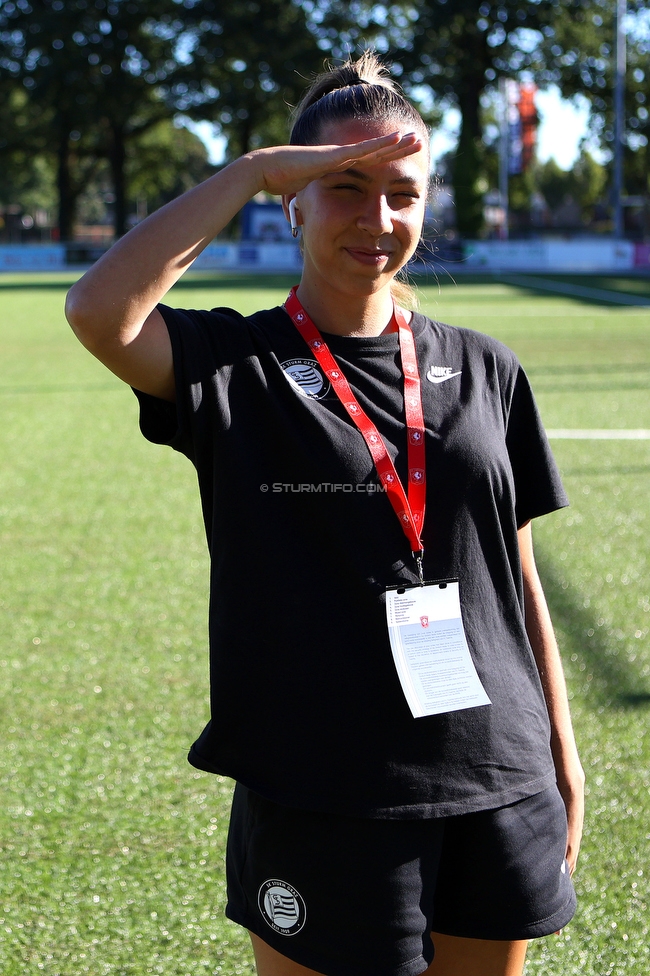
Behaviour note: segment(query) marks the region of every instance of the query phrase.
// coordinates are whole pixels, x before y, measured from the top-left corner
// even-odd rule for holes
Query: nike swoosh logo
[[[461,374],[461,370],[447,374],[441,375],[431,375],[429,371],[426,376],[427,380],[435,384],[439,384],[444,382],[448,380]]]

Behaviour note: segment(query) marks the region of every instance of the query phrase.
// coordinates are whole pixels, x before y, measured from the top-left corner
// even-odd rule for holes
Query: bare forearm
[[[172,401],[175,395],[172,351],[169,335],[157,304],[203,249],[255,193],[263,189],[282,197],[286,207],[291,196],[328,173],[342,171],[354,161],[363,159],[372,163],[392,161],[419,151],[422,143],[416,135],[394,133],[350,145],[270,147],[243,156],[210,179],[159,210],[114,245],[71,289],[66,305],[66,316],[81,342],[121,379],[142,391]]]
[[[128,346],[139,333],[155,306],[203,249],[256,192],[263,190],[280,195],[293,194],[327,173],[341,171],[358,159],[374,162],[388,161],[418,152],[422,144],[417,135],[393,133],[349,146],[275,147],[255,151],[235,161],[219,173],[155,213],[123,238],[71,289],[65,311],[72,327],[83,343],[103,359],[98,350],[105,344]]]
[[[544,693],[551,726],[551,743],[554,754],[560,755],[567,751],[572,752],[576,749],[569,707],[567,690],[560,655],[546,602],[540,586],[531,585],[531,580],[526,580],[525,584],[526,628],[536,661]]]
[[[214,176],[157,211],[122,238],[76,284],[69,294],[66,312],[72,327],[86,345],[113,339],[117,330],[123,343],[129,341],[131,331],[137,331],[155,306],[205,247],[259,189],[260,175],[251,156],[239,159]]]
[[[559,789],[566,806],[568,822],[567,858],[571,872],[575,869],[582,831],[584,812],[584,775],[577,749],[571,719],[567,690],[559,651],[546,601],[534,561],[530,524],[519,530],[519,542],[523,572],[526,626],[528,635],[538,668],[551,726],[551,746]]]

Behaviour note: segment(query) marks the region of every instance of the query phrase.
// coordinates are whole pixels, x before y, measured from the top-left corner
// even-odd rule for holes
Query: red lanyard
[[[348,414],[364,438],[381,482],[385,487],[390,502],[410,543],[421,580],[423,576],[422,564],[423,548],[421,537],[425,514],[426,486],[425,444],[419,373],[412,331],[401,308],[394,306],[394,319],[397,323],[404,380],[404,400],[407,432],[408,498],[380,432],[363,411],[319,331],[301,305],[294,286],[285,303],[285,308],[294,324],[313,352]]]

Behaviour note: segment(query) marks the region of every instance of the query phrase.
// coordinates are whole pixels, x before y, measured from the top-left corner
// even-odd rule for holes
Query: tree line
[[[590,100],[592,137],[606,150],[611,148],[614,133],[613,104],[615,0],[407,0],[384,5],[366,0],[161,0],[0,0],[0,204],[30,189],[48,169],[54,171],[61,240],[70,240],[80,195],[101,174],[109,175],[116,236],[124,233],[135,193],[154,206],[209,174],[205,154],[188,131],[173,125],[179,117],[212,122],[227,140],[227,160],[258,146],[285,141],[289,107],[297,102],[306,81],[327,57],[340,58],[371,45],[393,63],[394,75],[434,125],[447,106],[456,105],[462,117],[458,145],[449,164],[448,178],[454,185],[458,230],[468,238],[481,231],[485,188],[493,181],[494,149],[486,135],[486,102],[501,77],[527,77],[541,86],[556,84],[565,98],[581,93]],[[625,108],[625,179],[627,194],[648,195],[650,28],[641,0],[630,0]]]

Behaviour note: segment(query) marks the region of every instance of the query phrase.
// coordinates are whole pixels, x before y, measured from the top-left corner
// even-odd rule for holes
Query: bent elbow
[[[101,342],[100,313],[93,303],[88,301],[78,283],[68,291],[65,302],[64,311],[67,320],[72,330],[81,343],[82,343],[92,354]]]
[[[81,297],[77,285],[73,285],[66,295],[64,309],[64,313],[69,324],[75,334],[85,345],[84,336],[88,329],[89,314]]]

